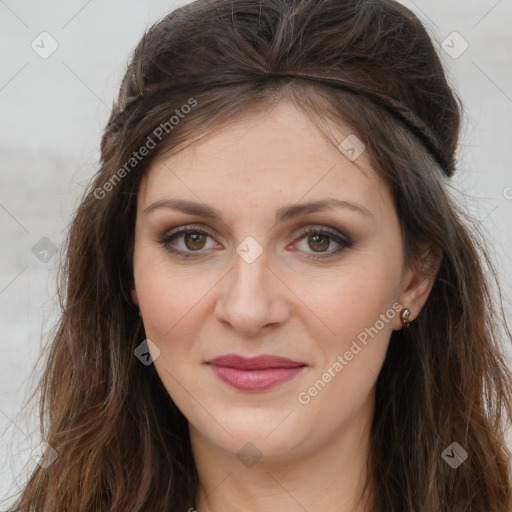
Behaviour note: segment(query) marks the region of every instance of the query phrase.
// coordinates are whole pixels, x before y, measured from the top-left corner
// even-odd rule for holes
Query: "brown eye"
[[[308,237],[308,244],[311,249],[315,252],[321,252],[327,250],[330,244],[331,239],[325,235],[313,234]]]
[[[184,242],[186,247],[191,250],[199,250],[203,248],[206,243],[206,238],[204,234],[199,232],[192,232],[184,234]]]
[[[319,259],[333,257],[337,255],[346,249],[352,247],[353,243],[350,237],[336,230],[331,229],[322,226],[318,227],[310,227],[303,230],[297,235],[297,248],[301,251],[305,253],[304,257],[311,259]],[[317,255],[312,255],[312,253],[317,253]]]
[[[210,234],[202,230],[191,228],[184,228],[182,227],[168,233],[159,241],[166,250],[170,253],[185,257],[200,257],[204,256],[203,249],[211,248],[215,246],[215,242]],[[208,238],[212,243],[208,248]]]

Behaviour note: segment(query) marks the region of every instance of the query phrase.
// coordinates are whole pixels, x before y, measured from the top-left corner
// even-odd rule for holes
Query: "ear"
[[[138,296],[135,287],[131,287],[130,292],[133,301],[138,307],[139,305]]]
[[[410,311],[409,322],[412,322],[419,314],[427,300],[437,275],[442,258],[442,253],[440,249],[430,246],[425,246],[410,265],[405,269],[402,284],[402,290],[399,301],[403,309],[408,308]],[[393,329],[398,330],[403,327],[399,314],[394,321]]]

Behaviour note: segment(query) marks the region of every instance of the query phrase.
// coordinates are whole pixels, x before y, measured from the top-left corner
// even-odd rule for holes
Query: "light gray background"
[[[0,499],[13,487],[13,477],[29,460],[31,452],[40,442],[34,410],[19,411],[36,375],[32,370],[41,348],[43,337],[56,319],[55,277],[59,253],[44,264],[31,249],[45,236],[58,249],[84,186],[96,170],[101,134],[128,58],[146,28],[174,8],[187,2],[150,0],[50,0],[43,2],[32,0],[0,0],[0,166],[0,224],[2,237],[0,277],[1,352],[0,363]],[[512,89],[512,0],[402,1],[427,24],[447,67],[451,83],[458,92],[466,108],[458,174],[454,182],[464,193],[466,206],[480,220],[489,237],[489,249],[497,263],[505,296],[511,298],[512,198],[511,151]],[[51,40],[40,35],[45,30],[58,44],[58,49],[45,60],[31,48],[32,41],[42,53],[50,48]]]

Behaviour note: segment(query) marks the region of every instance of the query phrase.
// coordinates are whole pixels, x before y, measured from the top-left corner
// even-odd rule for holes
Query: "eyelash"
[[[314,228],[308,227],[300,231],[297,235],[296,242],[309,235],[325,235],[331,240],[339,244],[341,247],[328,253],[316,253],[318,256],[304,256],[308,259],[320,260],[332,257],[347,248],[350,248],[353,244],[352,240],[346,235],[342,234],[336,230],[332,230],[325,227]],[[183,235],[191,233],[204,235],[213,238],[211,234],[202,229],[191,227],[180,227],[164,235],[159,242],[168,252],[186,258],[195,257],[197,258],[196,254],[200,253],[200,250],[196,251],[182,251],[173,248],[168,244]],[[322,256],[319,254],[327,254]]]

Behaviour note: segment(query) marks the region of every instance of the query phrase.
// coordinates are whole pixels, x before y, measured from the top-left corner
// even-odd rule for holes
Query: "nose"
[[[286,296],[286,288],[268,267],[265,252],[255,260],[249,263],[237,255],[235,259],[234,267],[222,282],[222,287],[215,309],[215,315],[219,322],[245,336],[255,336],[264,328],[284,323],[290,315],[290,306]]]

